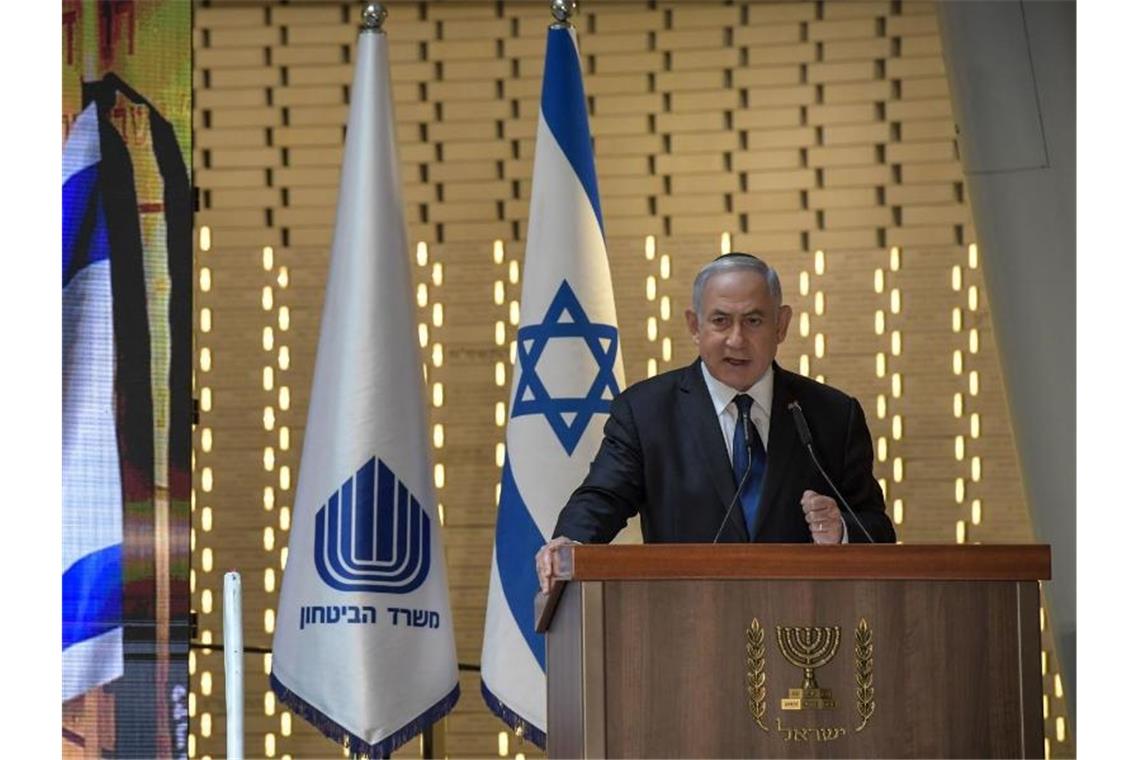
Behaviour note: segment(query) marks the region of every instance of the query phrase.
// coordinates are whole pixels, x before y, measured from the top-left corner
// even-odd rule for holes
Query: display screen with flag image
[[[625,383],[616,317],[576,36],[571,25],[557,22],[548,31],[523,274],[516,361],[513,376],[481,662],[483,698],[491,710],[515,730],[539,746],[545,746],[546,720],[545,648],[534,622],[534,598],[538,591],[534,555],[551,536],[560,510],[584,477],[600,443],[610,404]]]
[[[453,709],[460,693],[445,563],[427,442],[426,396],[413,310],[411,278],[390,87],[387,36],[377,26],[360,31],[335,226],[286,566],[277,608],[270,682],[279,699],[329,737],[359,756],[386,756]]]

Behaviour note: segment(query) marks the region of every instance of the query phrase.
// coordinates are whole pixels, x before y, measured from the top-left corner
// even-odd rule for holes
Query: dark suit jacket
[[[639,512],[645,542],[712,542],[736,490],[729,455],[698,360],[686,367],[634,384],[613,401],[602,444],[586,478],[561,511],[553,534],[589,544],[611,541],[631,517]],[[720,542],[811,542],[811,536],[799,502],[806,488],[837,498],[813,464],[796,431],[788,403],[798,399],[811,429],[818,458],[876,542],[895,542],[895,532],[885,510],[883,494],[872,472],[873,443],[859,402],[837,390],[774,365],[773,403],[757,535],[748,536],[741,507],[735,505],[720,537]],[[850,542],[866,542],[866,537],[840,505]]]

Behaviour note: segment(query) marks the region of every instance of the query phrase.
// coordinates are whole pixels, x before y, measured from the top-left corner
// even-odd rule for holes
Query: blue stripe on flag
[[[62,644],[63,649],[99,635],[122,625],[121,615],[122,591],[122,571],[121,544],[115,544],[85,556],[73,563],[63,575],[62,596],[63,611]]]
[[[86,266],[109,258],[110,250],[106,223],[101,205],[98,201],[96,186],[99,177],[98,164],[93,164],[71,176],[63,185],[62,196],[63,287],[67,286],[73,277]]]
[[[577,47],[574,43],[571,30],[564,28],[550,28],[548,35],[541,101],[542,114],[555,139],[573,168],[594,210],[600,230],[604,233],[604,227],[590,137],[586,101]]]
[[[520,631],[541,668],[545,673],[545,648],[543,638],[535,629],[534,600],[539,588],[533,559],[545,541],[524,502],[514,479],[509,457],[503,467],[495,546],[500,580],[510,609]]]

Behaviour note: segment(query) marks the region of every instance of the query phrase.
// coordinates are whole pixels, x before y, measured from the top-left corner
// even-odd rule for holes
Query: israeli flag
[[[84,109],[71,128],[63,153],[62,380],[62,495],[62,598],[63,701],[73,698],[123,675],[122,580],[122,486],[115,414],[115,338],[113,330],[110,245],[99,186],[100,154],[99,125],[95,104]]]
[[[362,756],[386,756],[451,710],[460,692],[444,555],[426,433],[426,398],[411,295],[412,289],[390,86],[388,40],[381,30],[360,31],[335,227],[286,565],[277,610],[270,683],[281,701],[339,744]]]
[[[483,697],[492,711],[534,743],[545,747],[546,717],[545,647],[543,639],[535,630],[534,599],[539,590],[533,556],[551,536],[559,513],[573,490],[581,483],[599,446],[611,402],[624,384],[624,376],[576,36],[573,27],[556,23],[549,28],[536,143],[515,368],[513,378],[481,663]]]

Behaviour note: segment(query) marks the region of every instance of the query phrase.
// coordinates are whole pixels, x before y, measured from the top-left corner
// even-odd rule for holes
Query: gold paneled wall
[[[706,260],[727,249],[755,252],[777,267],[796,315],[779,360],[786,366],[833,383],[861,399],[877,444],[877,469],[901,539],[908,542],[1024,542],[1032,540],[982,278],[959,164],[934,7],[926,2],[637,3],[584,0],[577,20],[627,381],[685,365],[696,355],[683,323],[693,275]],[[288,536],[334,213],[359,6],[342,2],[283,4],[214,1],[195,10],[194,184],[199,188],[196,387],[201,411],[197,432],[193,583],[201,641],[219,643],[221,572],[236,567],[245,579],[246,642],[268,647]],[[546,2],[395,2],[387,4],[405,202],[431,408],[430,420],[460,662],[479,663],[523,252],[548,10]],[[267,655],[247,658],[246,731],[249,756],[327,756],[337,749],[269,695]],[[538,752],[504,731],[482,704],[477,674],[464,672],[460,705],[446,721],[446,751],[451,756],[512,756]],[[198,651],[193,658],[193,755],[224,755],[221,654]],[[1052,756],[1072,755],[1044,611],[1044,706]],[[418,755],[414,742],[398,754]]]

